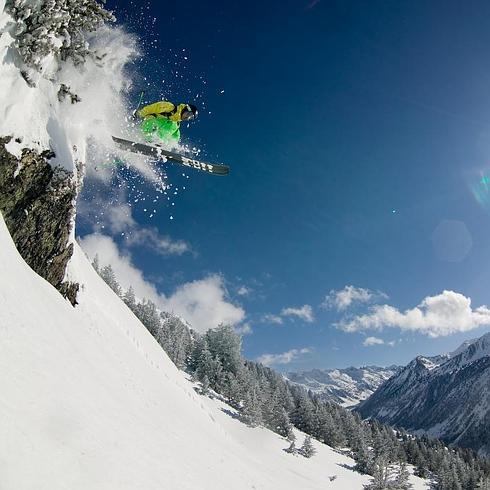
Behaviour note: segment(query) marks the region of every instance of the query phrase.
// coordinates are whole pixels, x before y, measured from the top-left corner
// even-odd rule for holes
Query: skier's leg
[[[176,141],[174,135],[176,127],[176,123],[167,119],[157,119],[158,123],[158,127],[157,132],[159,138],[164,142],[168,144],[170,143],[174,143],[178,142],[178,138]]]

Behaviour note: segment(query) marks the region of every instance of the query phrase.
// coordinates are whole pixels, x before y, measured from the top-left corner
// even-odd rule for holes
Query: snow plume
[[[119,27],[110,27],[103,25],[93,32],[84,34],[90,55],[81,62],[71,57],[63,61],[54,52],[44,53],[42,58],[38,57],[35,66],[24,63],[18,43],[18,37],[22,35],[20,25],[6,12],[5,1],[0,0],[0,135],[14,136],[7,149],[18,157],[23,148],[32,148],[38,151],[52,149],[56,156],[52,162],[76,173],[78,162],[87,163],[87,147],[90,142],[90,150],[105,153],[114,146],[110,134],[120,134],[131,129],[127,121],[127,104],[125,97],[131,83],[131,78],[127,70],[129,64],[138,55],[136,38]],[[55,46],[63,42],[61,35],[53,40]]]
[[[383,299],[387,299],[387,295],[381,292],[357,287],[351,285],[347,285],[341,290],[331,290],[324,300],[321,306],[326,309],[335,309],[338,311],[343,311],[356,304],[363,304],[370,303],[377,300]]]
[[[368,313],[343,320],[335,325],[346,332],[373,330],[380,331],[387,327],[394,327],[406,331],[413,331],[422,333],[431,337],[438,337],[471,330],[483,326],[490,326],[490,309],[484,305],[475,309],[471,308],[471,299],[457,292],[446,290],[437,295],[427,297],[416,307],[402,311],[390,305],[377,305],[372,307]]]
[[[268,353],[260,356],[255,360],[260,363],[266,366],[281,365],[288,364],[305,354],[311,353],[311,349],[307,348],[303,348],[299,349],[292,349],[286,352],[279,354],[272,354]]]
[[[152,283],[145,279],[141,271],[134,266],[130,252],[121,252],[114,241],[108,236],[97,234],[85,236],[81,241],[81,245],[86,254],[92,259],[97,255],[101,266],[111,265],[121,286],[126,291],[131,285],[139,299],[147,298],[154,302],[161,310],[171,312],[185,319],[197,331],[204,332],[211,328],[215,328],[221,323],[236,325],[240,324],[245,318],[245,311],[229,301],[223,277],[218,274],[212,274],[202,279],[182,284],[169,296],[160,293]],[[250,333],[250,329],[243,325],[244,333]]]

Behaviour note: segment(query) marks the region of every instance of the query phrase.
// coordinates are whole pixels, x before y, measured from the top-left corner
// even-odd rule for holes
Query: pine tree
[[[192,374],[197,378],[197,370],[199,365],[202,352],[205,347],[207,348],[207,341],[205,337],[195,333],[194,341],[192,346],[187,364],[187,367]]]
[[[368,484],[363,486],[365,490],[389,490],[393,489],[393,481],[391,477],[391,472],[389,467],[388,462],[385,458],[379,457],[376,461],[373,476],[373,480]]]
[[[297,453],[297,449],[295,445],[295,441],[293,439],[290,443],[290,445],[288,448],[284,449],[284,451],[291,454],[295,454]]]
[[[207,376],[208,375],[204,375],[202,380],[201,383],[201,387],[200,391],[202,395],[208,395],[210,386],[209,380]]]
[[[183,369],[187,363],[191,350],[192,339],[189,330],[179,317],[166,313],[160,313],[160,324],[157,339],[160,344],[168,354],[170,358],[179,369]]]
[[[255,427],[262,424],[262,416],[259,399],[254,389],[252,392],[246,394],[243,407],[241,413],[242,420],[248,425],[252,427]]]
[[[238,409],[241,407],[242,395],[240,384],[234,374],[229,372],[224,372],[223,376],[223,380],[222,393],[227,399],[228,403],[234,408]]]
[[[363,439],[357,450],[355,450],[353,455],[356,462],[355,469],[361,473],[366,474],[373,475],[375,470],[375,462],[374,457],[372,453],[369,449],[364,439]]]
[[[221,325],[217,328],[206,331],[206,337],[209,349],[213,357],[217,359],[225,372],[230,372],[237,375],[244,366],[243,359],[241,353],[241,338],[230,325]]]
[[[309,458],[316,454],[316,450],[313,445],[312,441],[311,436],[306,436],[304,441],[300,449],[300,453],[307,458]]]
[[[291,412],[291,420],[296,427],[306,433],[311,433],[313,425],[313,415],[314,407],[311,401],[305,393],[301,392],[298,397],[296,401],[296,405],[295,409]]]
[[[94,0],[75,1],[69,0],[48,0],[33,2],[22,0],[7,0],[5,4],[5,10],[14,20],[16,24],[9,30],[14,37],[16,49],[26,65],[39,71],[42,71],[42,61],[47,55],[52,55],[60,62],[71,58],[75,64],[83,63],[91,53],[88,47],[87,38],[87,33],[97,30],[103,23],[115,20],[114,16]]]
[[[490,490],[490,477],[481,477],[478,483],[476,488],[479,490]]]
[[[124,293],[123,299],[127,306],[134,312],[134,311],[136,307],[136,300],[133,287],[131,285],[128,290]]]
[[[211,384],[214,374],[214,366],[213,359],[209,350],[207,347],[207,343],[206,342],[201,346],[199,358],[197,362],[196,373],[196,377],[201,383],[206,376]]]
[[[97,253],[94,257],[93,262],[92,260],[92,265],[94,269],[97,273],[99,273],[100,267],[98,254]]]
[[[409,490],[413,487],[409,481],[410,474],[407,467],[406,463],[401,462],[398,467],[397,473],[395,479],[395,488],[398,490]]]
[[[100,276],[113,291],[119,296],[121,296],[122,292],[121,288],[118,282],[114,270],[110,264],[100,269]]]
[[[144,300],[142,303],[138,303],[135,308],[134,313],[153,336],[158,340],[159,332],[161,324],[160,318],[158,310],[156,306],[152,301],[148,300]]]
[[[419,463],[416,467],[414,471],[414,475],[424,479],[428,478],[429,474],[429,473],[426,467],[423,463]]]

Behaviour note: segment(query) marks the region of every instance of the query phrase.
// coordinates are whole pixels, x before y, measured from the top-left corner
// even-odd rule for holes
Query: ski
[[[156,145],[144,143],[139,143],[113,136],[112,137],[113,140],[121,149],[145,155],[159,159],[163,157],[174,163],[206,172],[215,175],[223,176],[229,174],[229,167],[225,165],[210,163],[191,158],[177,153],[166,150]]]

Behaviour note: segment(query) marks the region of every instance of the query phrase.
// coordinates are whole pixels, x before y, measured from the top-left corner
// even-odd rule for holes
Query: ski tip
[[[219,168],[214,170],[213,173],[214,174],[220,176],[224,176],[229,175],[230,171],[230,168],[226,166],[223,166]]]

